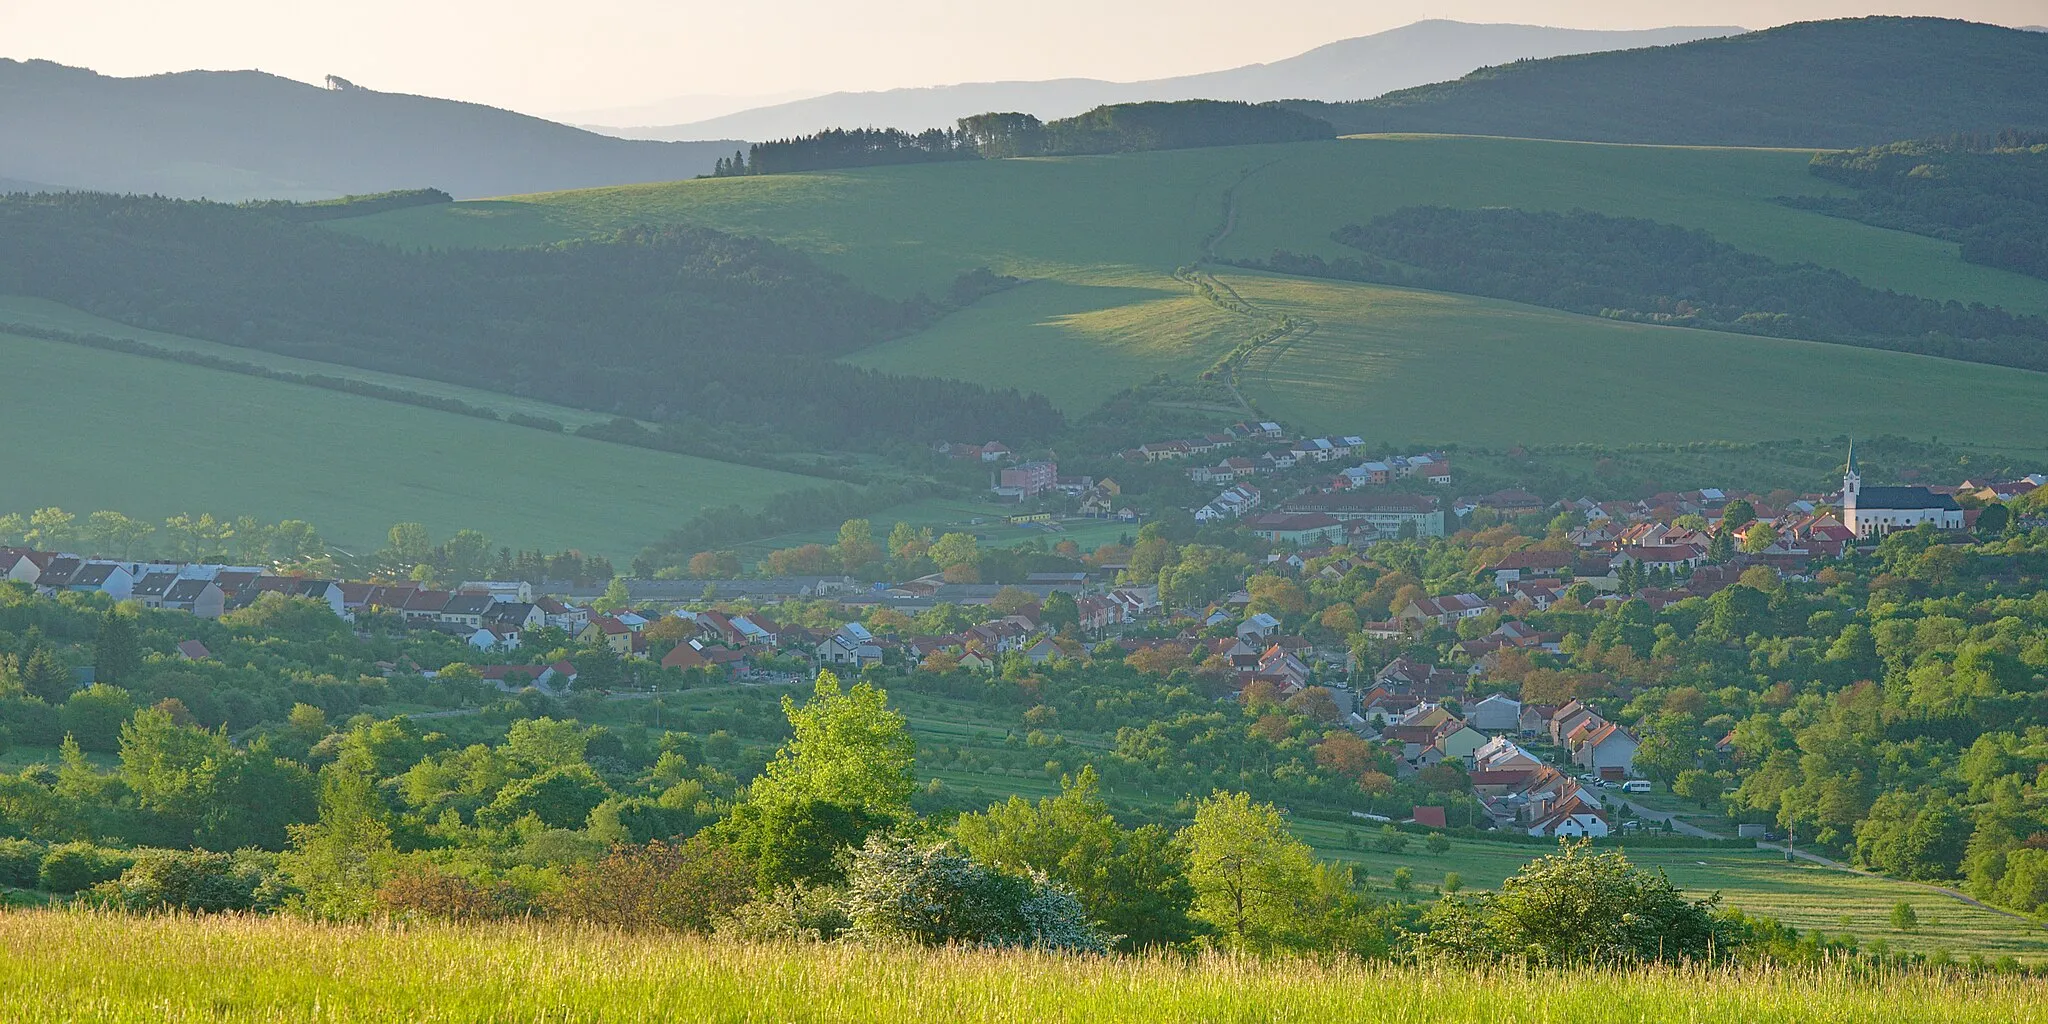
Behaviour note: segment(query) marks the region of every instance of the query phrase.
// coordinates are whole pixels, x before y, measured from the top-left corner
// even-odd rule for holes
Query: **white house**
[[[94,592],[106,594],[118,601],[128,600],[132,593],[136,579],[127,569],[114,563],[89,562],[80,566],[64,588],[72,592]]]
[[[1500,694],[1493,694],[1464,708],[1468,724],[1483,732],[1494,733],[1516,731],[1519,727],[1521,712],[1521,702]]]
[[[819,644],[816,650],[816,660],[821,665],[848,666],[856,669],[881,662],[883,655],[882,649],[868,630],[858,623],[847,623],[825,641]]]
[[[1562,800],[1556,808],[1530,825],[1527,830],[1529,835],[1553,837],[1604,837],[1609,835],[1609,827],[1603,814],[1598,807],[1586,801],[1577,793]]]
[[[1238,626],[1236,632],[1239,639],[1249,643],[1263,643],[1279,632],[1281,624],[1278,619],[1267,613],[1258,613],[1248,618]]]

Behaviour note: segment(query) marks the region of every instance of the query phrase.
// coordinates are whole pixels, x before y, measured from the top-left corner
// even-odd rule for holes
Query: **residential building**
[[[1279,512],[1254,517],[1249,524],[1251,532],[1256,536],[1267,541],[1304,546],[1341,542],[1346,534],[1345,523],[1326,513],[1293,513]]]
[[[998,485],[993,489],[997,495],[1012,500],[1023,501],[1055,489],[1058,479],[1057,464],[1050,461],[1032,461],[1005,467],[1000,472]]]
[[[1627,779],[1633,772],[1633,758],[1640,744],[1632,733],[1615,723],[1604,722],[1588,731],[1572,745],[1572,762],[1603,779]]]
[[[1293,513],[1325,513],[1345,523],[1361,522],[1371,525],[1383,536],[1396,537],[1408,534],[1417,537],[1440,537],[1445,535],[1445,516],[1436,499],[1427,495],[1349,490],[1326,494],[1305,494],[1283,502],[1278,511]]]
[[[1469,705],[1466,709],[1466,720],[1475,728],[1487,733],[1497,733],[1519,731],[1522,707],[1519,701],[1501,694],[1493,694]]]
[[[1475,594],[1467,593],[1415,600],[1396,614],[1397,621],[1418,621],[1433,620],[1444,625],[1452,625],[1463,619],[1474,618],[1484,614],[1491,607],[1486,601]]]
[[[1281,625],[1280,621],[1270,614],[1261,612],[1249,617],[1237,627],[1236,634],[1241,641],[1262,645],[1279,632]]]
[[[226,594],[214,580],[193,578],[176,580],[165,592],[158,607],[188,612],[200,618],[219,619],[225,612]]]
[[[859,623],[847,623],[816,648],[815,659],[819,665],[845,667],[857,670],[868,665],[881,663],[884,652],[871,633]]]

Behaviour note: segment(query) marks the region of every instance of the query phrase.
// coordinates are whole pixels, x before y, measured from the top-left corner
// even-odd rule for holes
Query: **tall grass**
[[[328,926],[278,918],[146,919],[71,912],[0,912],[0,1018],[14,1024],[53,1022],[677,1022],[1107,1022],[1507,1022],[1514,1021],[1689,1022],[1872,1021],[2012,1022],[2048,1020],[2048,982],[2009,977],[1967,978],[1929,973],[1859,975],[1841,969],[1528,973],[1505,968],[1476,972],[1343,962],[1070,958],[1016,953],[751,944],[540,926]]]

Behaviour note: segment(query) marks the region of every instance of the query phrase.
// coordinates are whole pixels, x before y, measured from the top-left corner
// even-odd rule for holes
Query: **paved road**
[[[1693,825],[1679,818],[1675,813],[1654,810],[1628,801],[1617,790],[1601,790],[1602,797],[1612,800],[1616,808],[1633,817],[1648,821],[1671,824],[1678,834],[1699,838],[1726,838]]]

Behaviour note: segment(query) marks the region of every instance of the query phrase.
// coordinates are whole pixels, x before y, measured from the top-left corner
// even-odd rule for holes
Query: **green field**
[[[555,550],[571,546],[620,559],[709,506],[759,503],[776,493],[817,484],[811,478],[573,437],[393,402],[65,343],[0,334],[0,362],[12,380],[0,448],[0,510],[58,505],[79,514],[106,508],[157,521],[180,512],[306,519],[345,551],[375,548],[392,522],[419,521],[440,537],[462,528],[479,528],[499,544]]]
[[[642,222],[686,222],[781,239],[868,286],[893,294],[937,291],[957,272],[983,264],[1030,280],[916,335],[881,344],[851,361],[889,371],[928,373],[1043,392],[1071,414],[1159,373],[1191,377],[1267,324],[1209,304],[1171,274],[1212,247],[1217,258],[1261,258],[1277,248],[1339,255],[1331,230],[1413,203],[1590,210],[1684,224],[1777,259],[1816,261],[1884,289],[2048,313],[2048,282],[1962,262],[1955,244],[1786,208],[1772,197],[1840,191],[1807,173],[1807,151],[1629,146],[1460,137],[1386,136],[1313,143],[1087,157],[957,163],[633,186],[424,207],[333,223],[335,228],[402,245],[510,245],[577,237]],[[1419,441],[1504,442],[1742,439],[1876,431],[2043,451],[2040,416],[2048,375],[1840,347],[1657,329],[1466,297],[1317,282],[1278,282],[1230,271],[1255,304],[1311,318],[1317,328],[1257,354],[1240,379],[1248,398],[1307,428]]]
[[[1462,970],[1349,961],[1109,958],[857,945],[769,945],[545,925],[459,926],[336,926],[282,918],[137,918],[25,910],[0,913],[0,1003],[14,1024],[181,1022],[368,1024],[559,1022],[726,1022],[868,1024],[979,1022],[1230,1024],[1504,1024],[1511,1021],[1608,1022],[1942,1022],[2010,1024],[2048,1019],[2048,985],[2037,979],[1916,972],[1863,974],[1842,969],[1580,971]]]
[[[0,330],[16,326],[135,341],[160,350],[197,355],[291,373],[344,378],[435,397],[451,399],[506,415],[517,413],[553,419],[572,430],[583,425],[610,422],[608,415],[507,394],[417,377],[352,367],[132,327],[44,299],[0,294]]]
[[[1743,440],[1824,435],[1927,434],[2037,454],[2048,453],[2048,374],[1844,346],[1612,321],[1489,299],[1369,285],[1232,272],[1220,277],[1261,309],[1313,318],[1316,328],[1261,347],[1247,362],[1243,391],[1268,413],[1323,429],[1412,442],[1451,441],[1498,445],[1557,443],[1622,436],[1631,441]],[[1943,409],[1963,418],[1942,423]],[[1458,409],[1485,411],[1456,419]]]

